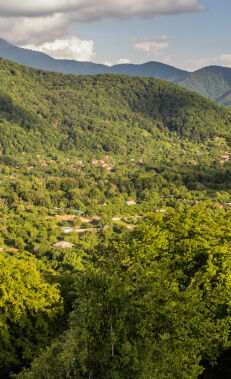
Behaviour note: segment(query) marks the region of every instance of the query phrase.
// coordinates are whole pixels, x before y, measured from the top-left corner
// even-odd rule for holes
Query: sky
[[[225,0],[7,0],[0,0],[0,37],[18,46],[44,52],[55,58],[72,59],[83,61],[89,61],[111,65],[119,63],[134,63],[138,64],[150,61],[158,61],[191,71],[209,65],[218,65],[231,67],[231,25],[230,21],[231,9],[231,0]]]

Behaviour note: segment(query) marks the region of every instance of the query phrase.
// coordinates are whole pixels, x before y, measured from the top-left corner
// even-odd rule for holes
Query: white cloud
[[[113,63],[109,61],[105,61],[103,64],[110,67],[113,66]]]
[[[53,42],[47,43],[42,44],[38,46],[32,45],[25,45],[26,48],[43,52],[57,59],[68,59],[82,61],[91,61],[94,56],[94,42],[90,40],[81,40],[76,37],[72,37],[67,39],[61,39],[63,40],[58,39]]]
[[[169,46],[169,44],[167,43],[161,43],[154,41],[141,41],[139,42],[135,42],[133,45],[135,49],[146,54],[150,56],[154,56],[158,57],[162,55],[164,50],[166,50]]]
[[[74,24],[79,23],[101,20],[105,18],[112,18],[125,19],[133,17],[146,18],[151,18],[160,15],[170,15],[201,11],[205,9],[200,3],[204,0],[95,0],[0,0],[0,36],[8,41],[21,46],[33,46],[34,49],[49,52],[47,53],[62,57],[64,52],[68,54],[66,57],[79,57],[84,59],[92,56],[93,52],[92,41],[83,41],[76,43],[70,41],[71,29]],[[154,41],[148,46],[147,42],[137,41],[137,49],[151,55],[159,53],[166,48],[167,36],[161,35],[158,40]],[[63,50],[57,45],[56,40],[69,41]],[[53,46],[57,47],[57,53],[54,53]]]
[[[107,17],[120,17],[120,18],[133,16],[144,17],[151,17],[162,14],[176,14],[184,12],[191,12],[203,10],[204,8],[199,5],[199,0],[141,0],[137,1],[131,0],[51,0],[9,0],[11,1],[0,0],[0,14],[7,17],[11,16],[28,17],[35,17],[59,13],[66,13],[73,14],[74,11],[76,20],[77,21],[85,22],[91,20],[98,20]]]
[[[117,62],[117,64],[127,64],[131,63],[130,59],[124,58],[120,58]]]
[[[149,56],[156,57],[163,57],[167,48],[168,50],[169,44],[168,42],[165,42],[170,39],[167,35],[161,35],[163,36],[158,36],[153,38],[147,39],[149,38],[139,39],[132,39],[131,42],[133,45],[134,49],[140,52],[144,53]]]
[[[67,37],[70,32],[69,20],[61,15],[56,13],[56,15],[44,17],[28,18],[22,17],[24,18],[4,18],[0,17],[0,36],[5,39],[18,45],[34,44],[34,45],[38,46],[46,42],[51,42],[57,39],[67,38]]]
[[[124,19],[134,17],[147,18],[151,18],[158,15],[167,15],[199,11],[205,8],[199,5],[199,0],[140,0],[138,1],[132,0],[39,0],[0,0],[0,36],[14,43],[35,44],[39,44],[53,41],[60,38],[66,38],[71,27],[75,23],[95,21],[107,18],[117,18]]]
[[[219,58],[218,56],[216,60],[217,64],[228,67],[231,67],[231,54],[223,54],[219,56]]]
[[[185,65],[187,69],[191,70],[189,71],[194,71],[203,67],[208,66],[216,65],[219,66],[227,67],[231,68],[231,54],[222,54],[216,57],[204,58],[203,58],[196,60],[190,60],[186,61]]]

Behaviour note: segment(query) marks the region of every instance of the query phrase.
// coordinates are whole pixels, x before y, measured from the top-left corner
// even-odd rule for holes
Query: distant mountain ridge
[[[90,62],[83,62],[72,60],[67,60],[55,59],[43,53],[22,48],[15,46],[1,38],[0,40],[0,57],[34,68],[68,74],[84,75],[105,74],[116,74],[134,76],[153,77],[171,82],[177,84],[194,91],[208,98],[226,106],[231,106],[231,68],[217,66],[205,67],[194,72],[185,71],[163,63],[153,61],[142,64],[118,64],[110,67],[102,64],[98,64]]]
[[[27,66],[44,70],[52,71],[69,74],[85,75],[94,74],[106,74],[104,73],[121,74],[135,76],[154,77],[170,81],[176,83],[186,78],[188,72],[159,62],[148,62],[140,65],[132,64],[119,64],[110,67],[102,64],[98,64],[90,62],[83,62],[71,60],[67,60],[55,59],[43,53],[22,48],[13,45],[2,39],[0,39],[0,55],[1,57]]]
[[[192,90],[208,98],[226,106],[231,106],[231,68],[222,67],[218,66],[209,66],[211,67],[206,67],[189,74],[184,80],[179,83],[180,85]]]
[[[52,152],[63,151],[84,152],[89,156],[93,153],[112,155],[121,154],[140,154],[152,148],[156,148],[155,141],[162,139],[171,142],[171,138],[194,141],[196,143],[203,143],[216,137],[230,138],[231,122],[231,111],[189,90],[169,82],[154,78],[137,77],[107,74],[101,75],[68,75],[31,68],[0,58],[0,144],[3,155],[26,152]]]

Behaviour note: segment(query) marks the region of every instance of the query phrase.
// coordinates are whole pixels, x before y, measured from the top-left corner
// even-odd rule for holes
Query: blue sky
[[[231,0],[204,0],[199,2],[208,8],[205,11],[192,13],[185,13],[178,15],[158,16],[151,19],[144,19],[135,18],[127,20],[113,20],[109,19],[88,24],[75,25],[73,29],[74,33],[84,39],[90,39],[94,40],[96,54],[94,60],[98,62],[103,62],[107,61],[113,63],[117,62],[121,58],[126,58],[135,63],[140,63],[150,60],[156,60],[166,62],[181,68],[191,69],[198,66],[216,63],[215,59],[223,55],[230,55],[230,66],[231,64],[231,25],[230,21],[231,11]],[[161,56],[157,56],[153,53],[146,54],[142,51],[136,50],[130,41],[134,38],[147,39],[156,38],[161,35],[165,35],[169,37],[168,46]]]
[[[0,36],[17,45],[45,52],[54,57],[81,60],[88,60],[100,63],[113,64],[124,62],[141,63],[152,60],[163,62],[185,69],[192,70],[203,66],[217,64],[231,67],[231,44],[229,36],[231,32],[230,16],[231,12],[231,0],[138,0],[70,0],[11,0],[8,5],[4,0],[0,0]]]

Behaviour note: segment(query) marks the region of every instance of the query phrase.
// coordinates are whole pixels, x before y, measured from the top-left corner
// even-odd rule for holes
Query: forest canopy
[[[205,378],[210,375],[219,379],[230,373],[230,285],[231,197],[230,174],[231,166],[230,111],[189,91],[164,81],[148,78],[108,75],[84,76],[65,75],[28,68],[0,59],[0,273],[0,314],[1,332],[0,355],[0,377],[52,379],[61,378]]]

